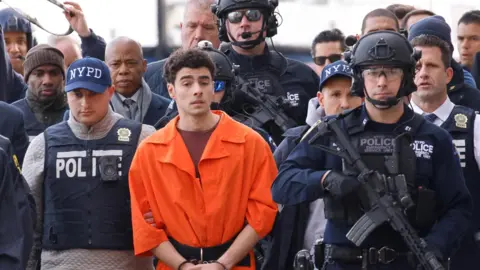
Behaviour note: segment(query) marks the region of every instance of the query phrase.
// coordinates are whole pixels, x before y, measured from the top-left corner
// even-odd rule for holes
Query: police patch
[[[463,114],[457,114],[454,116],[455,124],[456,126],[460,128],[467,128],[467,124],[468,120],[467,116]]]
[[[360,137],[359,144],[359,152],[362,153],[385,154],[389,154],[393,152],[395,143],[393,136],[379,135],[369,135]]]
[[[118,138],[119,141],[128,142],[130,141],[131,132],[130,129],[126,128],[119,128],[117,132]]]

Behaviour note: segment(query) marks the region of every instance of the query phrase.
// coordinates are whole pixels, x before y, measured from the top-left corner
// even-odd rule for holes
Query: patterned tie
[[[129,98],[128,98],[124,100],[124,103],[127,108],[128,119],[135,120],[136,107],[136,102],[133,100]]]
[[[434,122],[437,118],[437,116],[433,113],[428,113],[423,115],[426,120],[430,122],[434,123]]]

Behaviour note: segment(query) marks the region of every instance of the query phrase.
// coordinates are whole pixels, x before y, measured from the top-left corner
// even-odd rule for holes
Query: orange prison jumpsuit
[[[195,168],[184,142],[176,127],[179,117],[175,118],[164,128],[158,131],[143,141],[138,148],[130,168],[129,178],[135,255],[151,255],[151,250],[171,237],[182,244],[194,247],[205,247],[216,246],[231,240],[245,227],[245,220],[257,233],[262,238],[271,231],[277,211],[277,206],[272,200],[270,188],[277,174],[277,169],[270,148],[260,135],[244,125],[237,122],[221,111],[213,111],[221,117],[206,146],[198,166],[200,179],[196,178]],[[142,216],[151,209],[157,228],[148,224]],[[252,250],[250,254],[251,267],[234,267],[235,270],[256,269]],[[159,262],[157,270],[171,268]]]

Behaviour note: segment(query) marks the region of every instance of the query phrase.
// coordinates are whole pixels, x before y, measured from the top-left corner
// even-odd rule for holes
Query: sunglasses
[[[328,59],[330,63],[337,62],[335,61],[341,60],[342,56],[341,54],[332,54],[328,56],[322,56],[314,57],[313,60],[315,64],[321,66],[325,65],[327,59]]]
[[[230,23],[237,23],[241,22],[242,18],[246,15],[247,20],[251,22],[255,22],[260,20],[262,18],[262,14],[260,10],[244,10],[242,11],[235,11],[228,13],[227,18],[228,19]]]
[[[226,82],[224,81],[214,81],[214,92],[219,92],[224,91],[226,86]]]

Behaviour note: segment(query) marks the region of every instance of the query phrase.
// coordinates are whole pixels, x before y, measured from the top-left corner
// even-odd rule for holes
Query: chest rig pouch
[[[400,134],[388,133],[381,133],[363,130],[363,124],[355,125],[348,129],[351,141],[358,151],[363,161],[369,169],[379,172],[383,177],[383,183],[385,191],[393,195],[404,207],[411,223],[418,228],[427,227],[434,222],[434,209],[435,205],[434,200],[434,193],[417,182],[416,163],[416,155],[412,147],[413,140],[412,135],[424,120],[420,117],[415,116],[408,131]],[[346,222],[348,226],[353,225],[370,207],[366,195],[362,189],[357,192],[341,199],[337,199],[330,196],[324,198],[325,204],[325,214],[326,218],[335,220],[337,222]],[[343,161],[342,168],[344,174],[356,177],[358,173]],[[344,121],[348,121],[348,116]]]

